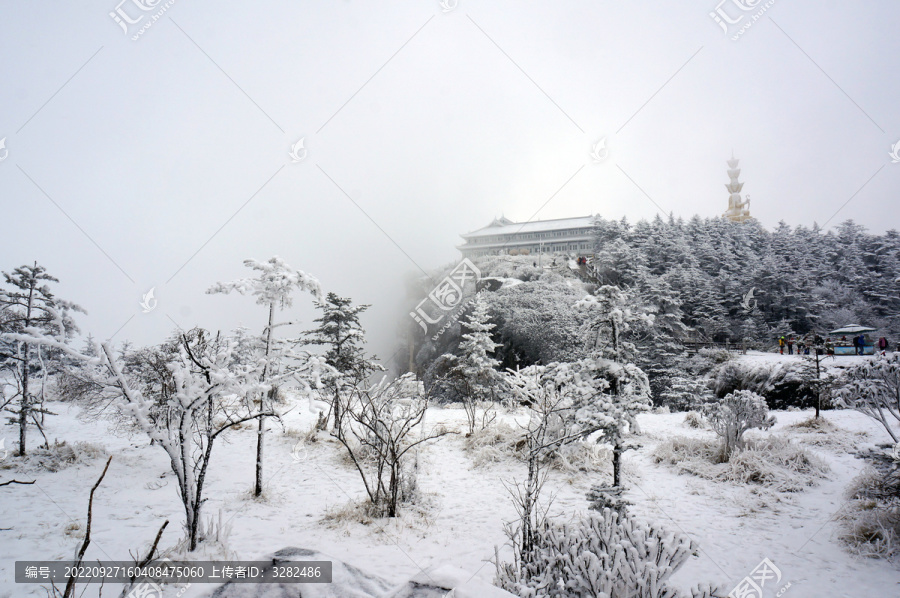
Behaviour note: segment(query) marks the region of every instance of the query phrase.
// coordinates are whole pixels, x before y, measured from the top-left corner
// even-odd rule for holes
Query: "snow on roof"
[[[464,238],[474,238],[486,236],[509,235],[520,233],[542,232],[571,229],[590,228],[594,226],[595,216],[578,217],[533,221],[521,223],[512,222],[504,218],[500,220],[495,219],[490,225],[469,233],[460,235]]]

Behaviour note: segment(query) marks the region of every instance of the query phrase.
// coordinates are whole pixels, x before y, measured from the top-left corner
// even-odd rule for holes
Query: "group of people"
[[[789,356],[794,354],[794,345],[797,344],[797,355],[810,354],[810,344],[803,338],[796,342],[793,336],[786,337],[783,335],[778,338],[778,342],[780,350],[780,354],[784,355],[785,347],[787,347]],[[817,336],[814,342],[817,341],[821,342],[821,337]]]
[[[794,337],[781,335],[778,339],[780,354],[784,355],[786,346],[789,355],[794,355],[794,345],[797,344],[797,355],[809,355],[811,346],[822,346],[826,355],[835,357],[835,345],[830,336],[824,339],[818,335],[802,337],[795,342]],[[847,336],[842,336],[840,340],[841,346],[848,346],[850,342],[854,348],[854,355],[864,355],[866,346],[870,344],[865,335],[861,334],[848,341]],[[889,345],[887,339],[882,335],[875,344],[878,352],[885,355]]]

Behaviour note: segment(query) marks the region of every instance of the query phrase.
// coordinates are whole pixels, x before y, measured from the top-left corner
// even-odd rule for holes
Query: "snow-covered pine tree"
[[[636,343],[638,350],[634,361],[648,376],[653,396],[661,399],[664,392],[670,385],[673,378],[679,375],[684,357],[684,340],[690,335],[690,330],[684,323],[684,314],[681,308],[681,300],[665,277],[648,276],[637,289],[635,294],[639,297],[643,310],[653,315],[652,326],[641,326],[640,337]]]
[[[317,328],[305,332],[304,343],[326,347],[325,360],[334,370],[333,374],[326,376],[323,380],[326,390],[331,397],[331,409],[334,419],[334,433],[340,435],[342,429],[341,422],[344,415],[342,393],[353,387],[366,381],[371,373],[385,369],[376,362],[376,357],[367,357],[364,349],[365,341],[365,332],[359,320],[360,315],[371,306],[366,304],[354,306],[350,298],[343,298],[330,291],[324,299],[316,302],[316,307],[322,311],[322,315],[312,321],[319,324]]]
[[[614,486],[620,486],[620,473],[621,455],[627,448],[624,443],[626,433],[638,431],[635,417],[638,412],[650,409],[651,392],[647,375],[632,362],[637,348],[628,335],[634,325],[653,326],[654,316],[636,308],[627,293],[616,287],[604,285],[575,305],[587,311],[590,318],[584,329],[586,348],[592,352],[590,363],[595,376],[602,377],[608,381],[611,389],[577,410],[578,422],[587,429],[598,429],[603,431],[602,439],[613,445],[613,470]]]
[[[19,266],[12,273],[2,272],[7,289],[0,289],[0,311],[3,315],[1,333],[26,333],[33,329],[52,336],[64,344],[78,330],[70,312],[87,313],[79,306],[56,297],[50,289],[48,282],[60,282],[36,262],[32,265]],[[29,425],[35,425],[43,433],[40,421],[37,416],[46,413],[42,406],[44,395],[44,384],[53,362],[59,360],[59,352],[42,345],[35,344],[24,338],[0,340],[0,360],[14,376],[16,388],[14,395],[3,400],[5,410],[11,413],[10,423],[17,425],[19,433],[18,456],[27,455],[27,433]]]
[[[502,377],[496,369],[500,362],[491,355],[500,344],[492,341],[491,332],[496,326],[490,320],[489,306],[482,296],[478,295],[475,300],[473,308],[467,319],[460,324],[467,332],[461,335],[459,346],[460,355],[444,354],[444,359],[448,367],[446,383],[451,385],[462,400],[467,415],[469,434],[474,434],[477,420],[477,407],[480,402],[495,400],[498,386],[502,383]]]
[[[638,322],[652,327],[654,316],[634,307],[636,303],[624,290],[612,285],[603,285],[597,289],[593,295],[588,295],[576,304],[576,308],[583,310],[588,314],[588,319],[582,331],[586,350],[592,353],[603,355],[615,361],[624,362],[634,357],[636,346],[628,337],[628,333]]]
[[[263,362],[262,383],[269,385],[268,393],[272,399],[277,393],[277,385],[269,384],[274,378],[279,377],[281,368],[285,365],[284,353],[277,350],[274,329],[279,326],[291,324],[291,322],[275,323],[275,309],[284,310],[292,305],[294,291],[302,290],[311,293],[321,301],[322,293],[319,281],[306,273],[290,266],[281,258],[275,256],[264,262],[250,259],[244,261],[245,266],[260,273],[257,276],[214,285],[207,290],[207,294],[237,292],[243,295],[252,295],[256,297],[257,303],[268,308],[267,324],[263,329],[260,337],[262,341],[262,357]],[[264,438],[266,423],[264,412],[268,411],[266,404],[267,396],[259,395],[259,415],[258,423],[254,495],[258,497],[262,494]]]

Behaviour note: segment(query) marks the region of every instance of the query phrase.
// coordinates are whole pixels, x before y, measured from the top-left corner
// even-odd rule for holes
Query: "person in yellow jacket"
[[[783,336],[779,337],[778,342],[780,350],[780,354],[784,355],[785,339],[785,338],[786,337]]]

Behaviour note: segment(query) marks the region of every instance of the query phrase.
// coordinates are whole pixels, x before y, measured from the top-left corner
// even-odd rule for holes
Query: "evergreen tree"
[[[364,350],[365,332],[360,323],[359,316],[368,309],[370,305],[353,306],[351,298],[343,298],[330,291],[324,301],[316,301],[316,307],[322,311],[322,316],[314,320],[318,325],[317,329],[306,331],[305,343],[326,347],[325,358],[327,364],[334,368],[335,373],[325,378],[324,382],[332,397],[332,407],[335,433],[341,434],[342,408],[341,393],[346,389],[365,381],[372,372],[385,370],[374,360],[367,357]]]
[[[66,342],[78,329],[71,317],[71,312],[86,313],[81,307],[58,298],[51,292],[48,282],[60,282],[36,262],[32,265],[24,265],[15,269],[12,273],[2,272],[7,289],[0,289],[0,310],[4,315],[0,332],[19,334],[17,338],[0,341],[0,359],[14,375],[17,388],[14,396],[5,404],[5,409],[13,415],[9,422],[18,425],[19,435],[18,456],[27,455],[27,431],[30,424],[42,431],[41,422],[37,416],[47,413],[42,407],[44,387],[42,382],[37,389],[38,378],[43,381],[50,372],[54,362],[59,362],[59,352],[29,341],[26,333],[36,329],[41,334],[54,336],[61,342]]]
[[[502,380],[497,368],[500,362],[491,355],[500,344],[492,341],[491,332],[496,326],[490,320],[489,308],[485,300],[479,295],[475,299],[473,308],[467,319],[462,325],[468,332],[462,335],[459,346],[460,356],[447,354],[443,356],[447,373],[445,384],[451,385],[462,400],[467,414],[469,434],[475,433],[477,408],[479,402],[494,399],[497,386]]]
[[[263,393],[259,396],[257,445],[256,452],[256,469],[254,495],[258,497],[262,494],[263,478],[263,460],[264,438],[266,426],[267,398],[270,405],[278,393],[277,381],[284,378],[281,370],[286,367],[289,358],[301,359],[304,363],[294,369],[295,374],[306,371],[313,365],[308,356],[295,354],[275,338],[273,329],[291,322],[275,323],[275,311],[292,306],[293,294],[297,289],[306,291],[321,298],[321,288],[318,280],[302,271],[294,269],[276,255],[265,262],[249,259],[244,261],[245,266],[260,273],[256,276],[214,285],[207,290],[208,294],[237,292],[243,295],[248,294],[255,296],[257,303],[266,307],[268,312],[267,324],[263,329],[260,339],[262,367],[261,383],[268,386],[268,398]]]
[[[601,394],[578,411],[578,420],[589,429],[603,430],[603,439],[611,443],[613,447],[613,470],[614,486],[619,487],[621,455],[628,448],[624,443],[625,433],[637,431],[636,412],[649,408],[651,391],[648,378],[644,371],[632,362],[636,353],[636,346],[629,333],[638,325],[653,326],[654,316],[641,309],[627,293],[614,286],[601,286],[595,293],[578,302],[577,307],[588,312],[590,318],[585,328],[586,348],[592,355],[586,360],[595,377],[602,377],[608,383],[609,391]]]

